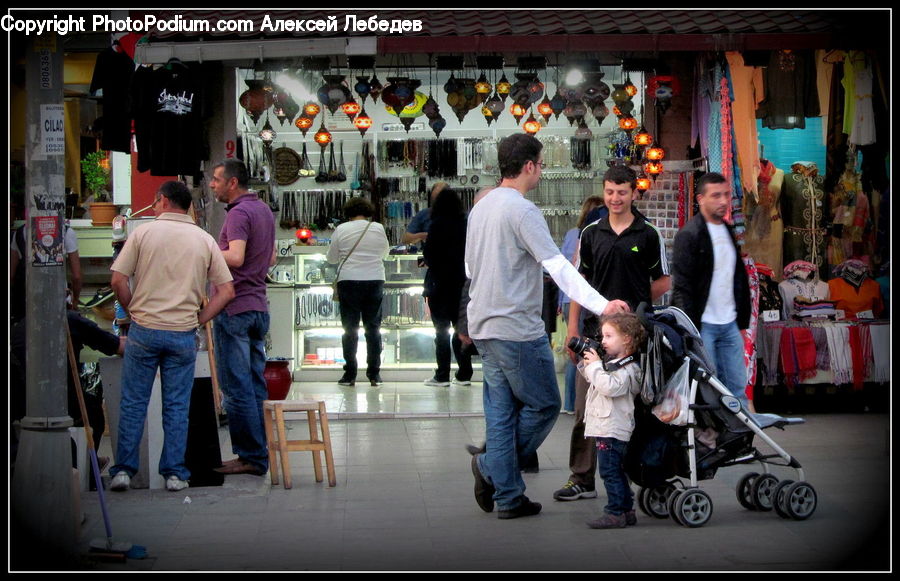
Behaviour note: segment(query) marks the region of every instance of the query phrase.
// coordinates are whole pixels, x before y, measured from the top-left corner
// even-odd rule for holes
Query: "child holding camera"
[[[629,440],[634,429],[634,398],[641,390],[641,376],[637,353],[646,336],[646,332],[637,316],[632,313],[621,313],[603,317],[601,329],[601,345],[606,354],[604,361],[593,348],[586,349],[579,370],[590,384],[586,399],[585,420],[585,436],[596,437],[598,468],[607,493],[608,502],[601,517],[587,523],[589,527],[597,529],[618,528],[636,524],[636,520],[630,484],[624,470],[624,460]]]

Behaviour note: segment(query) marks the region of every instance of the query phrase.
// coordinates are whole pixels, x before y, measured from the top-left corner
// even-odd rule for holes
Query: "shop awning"
[[[549,52],[754,50],[873,47],[889,38],[889,12],[862,9],[848,10],[525,10],[176,10],[132,12],[133,17],[149,14],[172,26],[149,33],[147,43],[151,46],[212,42],[343,39],[343,44],[311,46],[304,54],[355,54],[346,50],[372,54],[426,53]],[[396,22],[420,22],[421,29],[372,31],[367,24]],[[351,15],[363,28],[344,28]],[[334,21],[335,26],[318,31],[314,24]]]

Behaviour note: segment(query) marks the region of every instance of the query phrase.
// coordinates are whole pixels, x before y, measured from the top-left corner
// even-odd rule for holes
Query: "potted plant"
[[[102,151],[88,153],[81,161],[82,175],[89,193],[94,197],[90,207],[90,212],[93,226],[110,226],[117,212],[115,204],[111,203],[110,197],[107,187],[110,177],[107,161],[107,153]]]

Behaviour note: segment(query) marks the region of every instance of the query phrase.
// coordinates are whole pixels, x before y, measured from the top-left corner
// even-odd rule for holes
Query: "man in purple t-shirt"
[[[224,463],[217,471],[226,474],[245,474],[264,475],[268,469],[268,454],[264,424],[263,401],[268,398],[264,372],[266,357],[264,343],[269,327],[269,316],[266,297],[266,274],[275,261],[275,226],[272,211],[255,193],[248,191],[249,175],[242,161],[229,159],[214,167],[210,185],[218,201],[226,204],[226,217],[218,242],[233,277],[235,297],[215,319],[214,334],[218,375],[224,397],[233,452],[238,456]]]

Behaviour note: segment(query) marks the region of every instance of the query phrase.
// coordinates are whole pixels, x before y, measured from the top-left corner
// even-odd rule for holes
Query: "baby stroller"
[[[712,479],[719,468],[759,462],[763,473],[749,472],[740,479],[736,491],[738,502],[749,511],[774,511],[783,518],[801,520],[810,517],[816,509],[817,496],[812,486],[805,481],[801,465],[763,431],[768,428],[804,423],[801,418],[786,418],[771,414],[751,414],[709,370],[713,368],[698,331],[686,314],[678,308],[640,306],[637,312],[648,332],[647,346],[642,354],[644,375],[642,390],[635,407],[635,427],[625,461],[625,472],[640,488],[637,498],[639,507],[647,516],[672,519],[683,527],[700,527],[707,523],[713,513],[710,496],[698,487],[698,481]],[[796,470],[797,480],[780,479],[769,472],[769,466],[784,466]],[[762,439],[775,453],[765,455],[753,445],[754,437]]]

